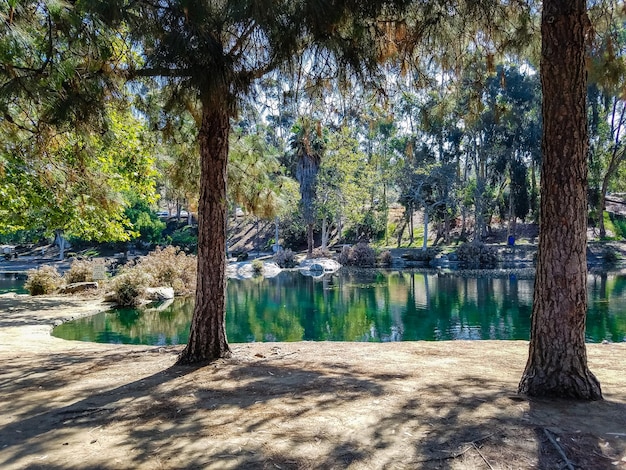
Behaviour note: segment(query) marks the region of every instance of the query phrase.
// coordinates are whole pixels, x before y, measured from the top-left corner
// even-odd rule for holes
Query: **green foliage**
[[[181,228],[174,231],[170,236],[170,243],[174,246],[178,247],[190,252],[196,252],[197,248],[198,238],[197,227],[186,226]]]
[[[68,236],[100,241],[129,240],[131,230],[130,223],[125,213],[126,203],[125,196],[131,189],[145,201],[153,201],[155,188],[149,141],[145,136],[141,122],[131,116],[129,111],[120,111],[108,108],[109,127],[107,133],[83,135],[72,129],[49,136],[23,136],[25,140],[12,144],[7,135],[11,126],[3,121],[0,126],[0,177],[0,216],[4,222],[0,227],[0,231],[9,232],[27,229],[44,230],[48,234],[60,229]]]
[[[45,265],[35,269],[27,270],[27,279],[25,285],[26,291],[27,289],[32,296],[50,294],[57,290],[63,283],[62,277],[54,266]]]
[[[263,139],[263,134],[259,131],[253,134],[242,135],[236,134],[232,136],[229,155],[228,182],[229,198],[249,213],[265,219],[271,219],[281,212],[285,203],[282,197],[282,186],[285,182],[278,159],[278,150]]]
[[[125,209],[125,214],[131,224],[134,233],[136,233],[136,239],[145,242],[153,244],[159,243],[162,239],[162,233],[166,226],[165,222],[161,221],[148,202],[140,199],[135,196],[131,196],[132,205]]]
[[[498,254],[496,248],[485,244],[481,242],[473,242],[471,243],[463,243],[457,250],[457,255],[459,260],[465,268],[472,269],[487,268],[487,269],[496,267],[499,260]]]
[[[614,232],[616,235],[622,239],[626,239],[626,219],[621,217],[614,217],[612,220]]]
[[[264,270],[264,265],[263,261],[259,259],[254,259],[251,264],[253,272],[254,275],[258,276],[263,274]]]
[[[619,224],[617,227],[614,223],[614,220],[610,213],[606,211],[603,211],[603,219],[605,230],[613,234],[613,237],[605,236],[605,239],[615,239],[621,237],[621,233],[619,233],[620,229],[619,228]]]

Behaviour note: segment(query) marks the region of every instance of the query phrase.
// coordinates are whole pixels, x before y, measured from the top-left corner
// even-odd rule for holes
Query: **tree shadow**
[[[172,366],[149,376],[103,391],[98,385],[78,391],[76,401],[68,405],[59,406],[53,402],[39,403],[22,416],[0,428],[0,468],[10,468],[38,454],[43,454],[68,443],[78,433],[85,433],[102,426],[119,427],[133,445],[132,462],[124,461],[124,465],[138,466],[157,459],[163,464],[173,460],[176,468],[203,468],[210,462],[232,460],[235,466],[254,467],[274,459],[289,461],[289,455],[266,455],[262,447],[251,444],[243,451],[223,446],[210,429],[222,426],[237,426],[244,435],[254,435],[269,426],[278,426],[282,422],[331,409],[339,402],[349,401],[360,395],[380,396],[385,387],[344,366],[328,372],[307,371],[297,366],[282,366],[260,361],[241,365],[235,360],[217,362],[200,369],[182,366]],[[73,373],[74,380],[80,380],[80,367],[100,367],[97,357],[89,356],[78,359],[68,355],[55,358],[45,364],[31,367],[19,383],[10,384],[4,379],[2,388],[29,394],[29,387],[38,387],[38,374],[65,368]],[[290,403],[290,411],[265,413],[259,411],[267,402]],[[107,367],[111,360],[126,363],[132,362],[132,354],[102,357],[101,367]],[[58,390],[68,385],[67,381],[50,378],[45,385],[48,390]],[[182,444],[176,438],[192,435],[200,437],[197,442]],[[119,462],[110,465],[98,464],[98,468],[118,468]],[[223,378],[237,386],[225,388]],[[57,463],[52,461],[42,466],[52,469]],[[246,420],[241,418],[250,409],[255,409]],[[346,456],[350,453],[338,448],[337,453]],[[37,469],[36,461],[28,466]]]
[[[531,398],[529,402],[529,417],[535,425],[534,431],[539,445],[538,454],[538,468],[566,468],[569,463],[573,468],[604,470],[626,467],[621,459],[626,455],[626,404],[607,400],[591,402],[583,402],[568,400]]]
[[[171,366],[112,388],[102,389],[113,363],[118,371],[140,359],[142,354],[163,354],[153,347],[119,353],[94,353],[78,358],[66,353],[27,367],[26,362],[20,366],[26,375],[13,384],[2,378],[0,389],[16,394],[33,392],[42,382],[49,391],[59,390],[81,380],[81,374],[102,367],[103,380],[74,390],[70,403],[37,403],[26,413],[0,428],[0,467],[11,468],[29,460],[28,468],[39,468],[31,456],[49,453],[54,457],[41,468],[67,468],[59,458],[59,446],[76,445],[76,435],[84,436],[83,448],[91,446],[97,454],[97,428],[106,428],[109,440],[119,434],[119,441],[107,443],[107,449],[119,450],[120,461],[105,462],[95,459],[97,468],[246,468],[399,468],[429,469],[506,467],[509,463],[518,468],[562,468],[563,460],[543,430],[548,429],[577,468],[616,468],[610,459],[626,451],[623,441],[608,439],[607,433],[623,433],[626,428],[626,404],[614,402],[572,403],[549,400],[527,400],[516,396],[508,382],[488,381],[482,376],[469,373],[455,380],[438,374],[416,381],[416,372],[385,372],[372,374],[370,369],[329,361],[317,361],[313,371],[295,357],[233,359],[218,361],[201,368]],[[176,347],[165,351],[164,360],[173,363]]]

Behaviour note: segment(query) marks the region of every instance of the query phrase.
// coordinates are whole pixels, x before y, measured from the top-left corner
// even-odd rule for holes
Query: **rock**
[[[320,277],[328,273],[334,273],[342,266],[336,261],[329,258],[319,258],[317,259],[307,259],[301,262],[299,270],[301,274],[307,276]]]
[[[278,265],[277,263],[273,262],[264,262],[264,266],[263,275],[266,278],[271,278],[277,276],[282,270]]]
[[[332,259],[328,258],[320,258],[316,259],[309,259],[305,260],[300,263],[300,270],[307,270],[313,272],[317,272],[332,273],[337,271],[342,266],[338,262]]]
[[[226,268],[226,274],[228,278],[235,279],[249,279],[254,277],[254,271],[251,262],[235,262],[233,263],[229,263]],[[261,275],[266,278],[271,278],[277,276],[282,270],[275,262],[263,262],[263,270]]]
[[[98,282],[79,282],[75,283],[69,284],[59,289],[59,293],[64,294],[71,294],[88,291],[89,290],[97,290],[99,286]]]
[[[171,287],[158,287],[154,288],[146,288],[146,297],[151,300],[160,301],[171,299],[175,297],[174,289]]]

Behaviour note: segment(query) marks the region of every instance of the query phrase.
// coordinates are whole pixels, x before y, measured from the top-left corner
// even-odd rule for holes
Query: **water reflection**
[[[23,274],[7,273],[0,273],[0,294],[5,293],[12,293],[24,294],[29,292],[23,287],[27,276]]]
[[[365,271],[357,273],[339,273],[319,279],[286,272],[272,279],[234,280],[229,282],[227,294],[227,332],[230,342],[277,341],[394,341],[476,339],[528,339],[532,301],[533,281],[513,278],[465,278],[451,275],[404,272]],[[65,324],[55,329],[53,334],[62,338],[89,341],[134,343],[164,345],[186,343],[193,309],[193,299],[177,299],[171,305],[139,310],[116,310]],[[626,276],[604,274],[589,276],[589,309],[587,335],[589,341],[598,342],[606,339],[615,342],[626,341]]]

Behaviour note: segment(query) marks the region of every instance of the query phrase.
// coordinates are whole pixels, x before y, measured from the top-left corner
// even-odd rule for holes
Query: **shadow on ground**
[[[441,468],[563,468],[566,458],[577,468],[622,468],[619,458],[625,453],[624,440],[606,438],[626,428],[626,405],[614,402],[580,403],[519,400],[508,385],[469,372],[455,377],[424,377],[407,365],[407,371],[380,370],[374,374],[370,369],[336,361],[300,362],[296,356],[248,357],[219,361],[199,369],[173,366],[177,349],[142,348],[121,353],[101,352],[13,358],[0,375],[3,416],[0,431],[0,467],[5,468],[168,468]],[[555,447],[548,435],[559,443]]]

